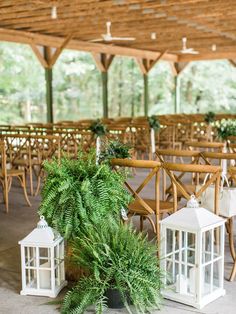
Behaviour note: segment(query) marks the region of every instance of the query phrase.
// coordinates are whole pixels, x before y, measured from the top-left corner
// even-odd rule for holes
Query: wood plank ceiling
[[[153,60],[165,52],[163,59],[182,62],[194,60],[215,59],[236,59],[236,0],[230,0],[108,0],[34,0],[30,1],[16,0],[1,0],[0,5],[0,40],[12,41],[57,47],[61,46],[66,38],[72,37],[66,47],[80,50],[134,56]],[[135,41],[122,41],[95,43],[91,41],[106,33],[106,21],[111,21],[112,36],[136,37]],[[178,52],[182,46],[182,37],[188,37],[187,45],[199,51],[199,55],[183,54]],[[57,18],[52,20],[51,11],[54,5],[57,9]],[[156,33],[156,39],[151,39],[151,33]],[[212,45],[216,46],[216,51],[212,51]]]

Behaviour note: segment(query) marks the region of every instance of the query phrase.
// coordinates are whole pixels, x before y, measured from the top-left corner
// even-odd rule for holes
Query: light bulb
[[[151,38],[152,40],[156,40],[156,33],[154,32],[151,33]]]
[[[53,19],[57,19],[57,7],[55,6],[53,6],[51,10],[51,18]]]
[[[213,44],[211,48],[214,53],[217,49],[216,44]]]

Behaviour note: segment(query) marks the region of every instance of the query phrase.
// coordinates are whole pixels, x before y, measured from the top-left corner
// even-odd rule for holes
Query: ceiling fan
[[[99,42],[106,41],[104,42],[119,41],[133,41],[136,39],[133,37],[113,37],[111,33],[111,23],[110,21],[106,22],[106,26],[107,30],[106,34],[102,34],[101,37],[102,38],[91,40],[93,42]]]
[[[184,37],[182,39],[182,49],[176,52],[183,54],[199,54],[199,51],[195,50],[193,49],[195,48],[188,48],[187,45],[187,39],[188,38]]]

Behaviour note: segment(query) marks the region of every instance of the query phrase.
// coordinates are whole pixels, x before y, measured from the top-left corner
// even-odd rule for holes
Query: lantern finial
[[[48,225],[43,215],[40,216],[40,221],[38,222],[37,227],[39,229],[43,229],[48,227]]]
[[[199,204],[195,196],[196,195],[191,195],[191,197],[189,201],[187,203],[187,207],[190,208],[198,208],[199,206]]]

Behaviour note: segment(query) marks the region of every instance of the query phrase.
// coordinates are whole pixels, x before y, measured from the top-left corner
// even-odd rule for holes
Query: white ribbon
[[[98,165],[100,156],[101,148],[101,140],[99,136],[97,136],[96,141],[96,165]]]
[[[155,137],[155,131],[152,127],[150,132],[151,142],[151,150],[153,154],[156,152]]]
[[[221,161],[222,171],[222,175],[223,177],[227,177],[227,161],[228,160],[224,159]],[[226,145],[225,145],[222,151],[223,153],[227,153],[227,150]]]

